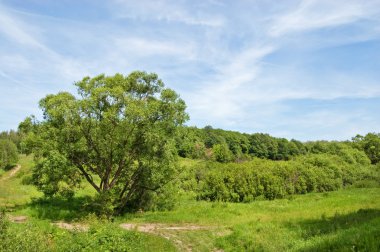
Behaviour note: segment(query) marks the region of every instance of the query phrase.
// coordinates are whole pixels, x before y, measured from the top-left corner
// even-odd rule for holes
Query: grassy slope
[[[249,204],[198,202],[189,198],[182,200],[180,205],[175,211],[159,212],[149,212],[127,215],[117,218],[114,224],[110,224],[112,228],[121,232],[126,232],[117,228],[118,224],[123,222],[180,224],[185,225],[189,223],[206,226],[206,230],[182,231],[168,231],[167,233],[186,244],[190,244],[195,251],[209,251],[217,247],[229,251],[259,250],[272,251],[278,251],[291,250],[295,251],[326,250],[358,250],[375,251],[380,250],[380,188],[365,188],[344,190],[335,192],[301,195],[286,199],[270,201],[257,201]],[[35,223],[46,223],[40,226],[43,230],[47,223],[63,219],[72,220],[83,217],[87,214],[80,206],[83,196],[94,193],[88,186],[72,201],[68,202],[64,201],[42,202],[30,204],[30,198],[41,196],[32,186],[21,184],[22,176],[28,175],[32,161],[29,157],[24,157],[19,161],[23,167],[19,174],[5,182],[0,182],[0,206],[13,207],[14,215],[19,214],[29,215]],[[150,241],[154,241],[150,246],[169,249],[170,245],[164,240],[145,235],[143,240],[148,237]],[[136,250],[144,249],[136,246]]]
[[[175,251],[176,249],[172,243],[162,237],[131,231],[123,230],[113,223],[98,220],[84,210],[81,203],[88,196],[94,194],[94,190],[88,186],[84,186],[83,188],[74,199],[69,201],[61,200],[40,200],[42,194],[36,190],[35,186],[23,184],[23,179],[31,175],[31,169],[33,165],[33,161],[32,157],[21,156],[19,163],[22,167],[20,171],[12,177],[4,180],[0,180],[0,208],[5,208],[9,215],[15,216],[24,215],[28,216],[28,222],[19,224],[15,223],[9,223],[5,240],[0,240],[0,251],[98,251]],[[82,233],[72,232],[60,229],[50,223],[62,220],[75,221],[79,221],[90,226],[90,231]],[[3,174],[4,178],[9,175],[11,171],[8,171]],[[4,232],[1,228],[1,217],[0,220],[0,230]]]
[[[23,177],[27,176],[31,174],[31,168],[33,164],[33,160],[32,156],[27,156],[21,155],[20,158],[19,163],[22,167],[20,171],[11,178],[4,180],[0,181],[0,206],[15,207],[19,205],[24,205],[31,201],[31,198],[38,197],[42,196],[42,194],[38,192],[34,186],[28,185],[21,185]],[[5,172],[2,176],[2,178],[7,177],[11,172],[11,170]]]

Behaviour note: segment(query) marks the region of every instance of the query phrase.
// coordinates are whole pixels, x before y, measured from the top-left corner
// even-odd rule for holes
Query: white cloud
[[[195,98],[190,103],[191,114],[198,120],[216,122],[221,125],[236,124],[244,120],[253,109],[260,109],[263,114],[274,115],[273,120],[282,111],[276,106],[267,105],[294,99],[335,99],[344,97],[357,98],[368,98],[380,96],[380,84],[362,75],[355,75],[332,70],[327,72],[328,76],[315,76],[312,71],[304,71],[302,62],[289,62],[290,65],[278,68],[265,66],[265,57],[273,53],[284,50],[284,45],[289,48],[289,41],[282,37],[294,33],[302,34],[303,32],[317,31],[322,28],[333,27],[350,24],[368,18],[372,19],[378,15],[380,8],[376,8],[380,2],[372,1],[328,1],[301,0],[297,9],[273,14],[273,18],[255,26],[269,27],[269,33],[263,37],[255,37],[255,33],[249,38],[256,46],[251,46],[249,50],[243,50],[237,54],[232,52],[223,59],[224,63],[214,62],[213,67],[215,74],[204,80],[202,89],[186,96]],[[327,38],[321,38],[312,45],[316,48],[320,48],[323,44],[333,46],[346,43],[350,43],[372,39],[374,30],[371,30],[370,35],[366,32],[348,40],[349,34],[339,37],[335,37],[333,42]],[[300,41],[296,41],[296,45],[303,45],[302,36]],[[257,46],[259,40],[261,45]],[[277,114],[273,110],[277,109]]]
[[[298,8],[273,19],[275,19],[268,33],[272,36],[277,37],[291,33],[336,26],[347,24],[363,19],[368,19],[374,14],[378,14],[378,10],[380,7],[380,1],[362,1],[360,0],[356,1],[336,0],[332,1],[328,0],[302,0],[299,5]]]
[[[190,44],[185,45],[168,41],[161,41],[150,39],[135,37],[125,37],[127,38],[116,37],[114,43],[114,44],[119,51],[123,51],[131,55],[142,57],[146,57],[158,55],[163,56],[174,56],[178,58],[190,60],[195,58],[195,53],[193,46]]]
[[[146,0],[135,1],[129,0],[114,0],[121,7],[116,10],[119,18],[128,18],[144,20],[152,20],[183,23],[189,25],[198,25],[203,26],[218,27],[223,25],[224,21],[222,17],[213,15],[207,12],[203,12],[201,8],[202,4],[201,3],[181,1],[169,0],[150,1]],[[193,5],[191,10],[186,4]]]
[[[246,86],[252,84],[260,70],[258,62],[265,56],[272,52],[272,47],[262,47],[258,46],[247,49],[230,58],[229,61],[223,64],[215,66],[216,73],[209,79],[205,80],[203,86],[201,86],[199,90],[192,94],[193,98],[190,102],[190,106],[194,111],[195,116],[203,117],[204,116],[210,120],[214,119],[233,122],[233,120],[244,115],[244,109],[242,109],[250,99],[250,95],[246,93]]]
[[[72,88],[72,83],[86,75],[124,73],[137,69],[157,72],[169,86],[179,91],[187,103],[192,120],[190,124],[210,124],[218,127],[249,131],[269,129],[271,133],[282,132],[287,124],[280,129],[273,126],[279,124],[278,119],[287,108],[284,104],[287,100],[308,99],[328,100],[340,98],[367,98],[380,96],[380,84],[373,71],[368,77],[365,72],[352,72],[336,69],[314,71],[320,67],[312,62],[318,50],[341,45],[379,39],[380,1],[332,0],[283,1],[279,4],[264,0],[235,2],[197,1],[141,1],[115,0],[99,6],[99,13],[105,13],[100,19],[88,21],[85,16],[79,21],[65,20],[62,12],[59,19],[47,16],[43,13],[20,12],[10,7],[0,7],[0,84],[2,88],[11,83],[22,89],[30,84],[32,90],[25,89],[27,93],[44,94]],[[329,30],[355,25],[355,32],[348,30],[333,33]],[[288,50],[303,56],[281,58],[281,53]],[[311,115],[297,120],[300,124],[305,123],[313,116],[322,119],[324,115]],[[343,119],[331,126],[330,130],[348,122]],[[290,125],[288,134],[295,129],[297,125]],[[325,31],[323,38],[318,32]],[[277,62],[276,57],[280,57],[283,61]],[[12,91],[15,97],[19,91]],[[283,118],[285,124],[290,119]]]
[[[27,32],[25,28],[26,24],[14,18],[10,15],[10,11],[6,9],[0,5],[0,33],[3,33],[7,37],[13,41],[22,45],[41,49],[45,49],[44,45],[42,44],[36,39]],[[36,32],[37,29],[30,27],[30,30]]]

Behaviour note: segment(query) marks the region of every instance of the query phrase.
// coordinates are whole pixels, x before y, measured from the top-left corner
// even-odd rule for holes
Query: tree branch
[[[88,182],[98,191],[96,192],[100,192],[100,188],[95,184],[90,174],[85,171],[85,170],[81,164],[77,164],[77,166],[82,173],[85,177]]]

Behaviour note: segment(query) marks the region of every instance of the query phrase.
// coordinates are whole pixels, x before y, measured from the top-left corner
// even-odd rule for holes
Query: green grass
[[[31,202],[31,198],[43,196],[34,186],[30,185],[23,185],[22,181],[24,177],[31,176],[31,169],[33,165],[33,157],[29,156],[21,155],[20,158],[19,163],[22,167],[20,171],[11,178],[3,180],[13,171],[10,170],[5,172],[2,176],[3,179],[0,183],[0,206],[13,207],[12,208]]]
[[[380,188],[367,188],[365,189],[352,189],[326,193],[316,193],[297,196],[287,199],[268,201],[259,201],[248,204],[238,203],[222,203],[200,202],[189,200],[174,211],[164,212],[150,212],[137,215],[128,215],[117,220],[121,222],[125,221],[142,223],[147,222],[152,222],[178,224],[195,223],[199,225],[210,226],[209,231],[198,232],[195,234],[183,231],[180,235],[189,242],[199,246],[199,251],[206,251],[214,246],[222,248],[226,251],[249,251],[262,250],[266,251],[305,250],[333,250],[342,247],[349,250],[353,247],[380,248],[379,235],[380,225]],[[217,233],[226,233],[227,235],[218,237]]]
[[[114,224],[103,221],[92,220],[89,231],[85,232],[69,231],[56,227],[47,221],[39,220],[32,220],[27,223],[18,224],[5,221],[0,219],[0,230],[2,231],[0,235],[0,251],[8,252],[19,251],[37,251],[35,252],[50,251],[56,252],[65,251],[157,251],[167,252],[176,251],[174,245],[167,240],[157,236],[131,231],[122,230]]]
[[[85,186],[74,199],[68,201],[61,199],[41,200],[41,195],[33,186],[22,184],[23,179],[30,175],[30,169],[33,164],[32,158],[23,156],[20,160],[22,168],[17,175],[0,183],[0,207],[5,205],[12,215],[29,215],[29,224],[11,224],[11,231],[19,237],[36,236],[34,240],[46,245],[48,249],[69,249],[70,244],[80,244],[89,251],[104,244],[131,244],[128,248],[133,251],[173,251],[176,246],[182,248],[191,248],[195,251],[211,251],[217,249],[228,251],[380,251],[380,188],[353,188],[327,193],[314,193],[270,201],[265,200],[249,203],[231,203],[196,201],[190,195],[184,196],[175,210],[128,214],[115,218],[114,222],[99,222],[93,218],[87,218],[89,211],[81,205],[95,192],[89,186]],[[125,222],[134,223],[164,223],[168,225],[194,225],[205,226],[204,230],[172,230],[162,231],[161,235],[169,237],[170,241],[159,236],[122,230],[118,225]],[[75,233],[52,227],[49,223],[56,220],[80,221],[93,227],[89,233]],[[193,165],[197,162],[184,160],[184,165]],[[31,231],[23,235],[24,230]],[[76,251],[82,248],[72,247]],[[113,247],[107,247],[110,251]]]

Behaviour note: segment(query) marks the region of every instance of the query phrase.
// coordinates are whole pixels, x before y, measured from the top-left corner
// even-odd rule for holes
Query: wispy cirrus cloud
[[[142,0],[137,2],[129,0],[113,0],[120,8],[115,9],[114,7],[111,8],[118,18],[129,18],[139,20],[154,20],[168,22],[176,22],[191,25],[198,25],[203,26],[218,27],[223,25],[224,21],[223,17],[220,15],[213,15],[208,12],[210,5],[216,5],[211,1],[193,1],[189,2],[185,1],[165,0],[157,1]],[[193,7],[189,9],[189,3]]]
[[[339,0],[335,1],[323,0],[305,0],[300,2],[297,8],[277,17],[275,17],[269,31],[269,35],[276,37],[284,35],[288,33],[301,32],[317,29],[334,27],[352,23],[364,19],[372,19],[379,15],[380,1],[347,1]]]
[[[173,56],[179,59],[186,59],[190,60],[195,58],[194,49],[193,45],[189,44],[178,44],[178,42],[162,41],[155,40],[138,37],[129,37],[123,38],[117,37],[113,39],[115,47],[129,54],[140,54],[139,57],[147,57],[160,55],[163,56]]]
[[[30,35],[30,33],[25,31],[26,30],[22,27],[28,26],[26,24],[12,17],[6,9],[0,5],[0,33],[2,33],[7,38],[19,44],[31,47],[42,49],[46,49],[43,44],[40,43],[35,37]],[[38,29],[34,29],[35,32]]]

